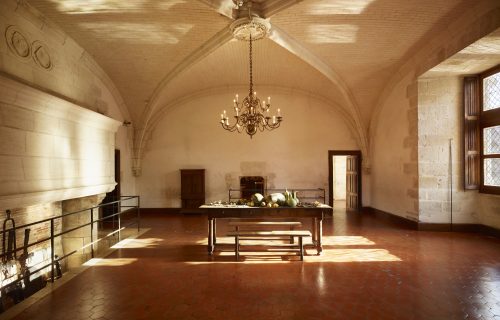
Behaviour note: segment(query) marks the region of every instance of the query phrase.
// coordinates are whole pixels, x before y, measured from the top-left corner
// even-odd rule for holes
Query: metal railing
[[[60,261],[65,259],[79,251],[84,249],[90,246],[91,257],[94,258],[95,250],[94,245],[100,241],[112,235],[118,233],[118,242],[121,238],[121,231],[127,227],[137,224],[137,231],[140,231],[140,196],[120,196],[120,199],[77,211],[56,216],[33,222],[19,226],[14,226],[8,229],[0,231],[3,239],[10,232],[31,227],[40,224],[50,223],[50,236],[22,246],[9,251],[4,248],[0,256],[2,263],[5,263],[6,258],[13,255],[16,257],[16,253],[22,250],[27,253],[28,248],[41,244],[45,242],[50,242],[50,262],[34,270],[29,270],[29,266],[27,275],[35,274],[49,267],[50,266],[51,282],[54,282],[56,265],[58,265]],[[55,238],[60,237],[66,234],[90,225],[90,243],[84,245],[80,248],[67,253],[60,257],[55,255]],[[54,221],[87,211],[90,213],[90,222],[82,224],[67,230],[56,233]],[[113,226],[116,217],[118,225],[117,229],[101,238],[94,240],[95,224],[109,219],[113,219]],[[96,219],[94,217],[94,213],[100,209],[109,206],[115,206],[119,207],[118,212]],[[9,287],[17,284],[26,279],[23,270],[19,270],[17,274],[17,279],[5,285],[0,287],[0,289],[4,290]],[[136,212],[135,219],[123,226],[121,216],[134,211]],[[123,202],[134,200],[136,200],[134,205]]]

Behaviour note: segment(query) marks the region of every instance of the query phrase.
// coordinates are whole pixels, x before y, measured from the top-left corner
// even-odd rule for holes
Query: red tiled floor
[[[90,268],[20,314],[14,319],[121,319],[390,319],[500,319],[500,240],[475,234],[418,232],[387,224],[368,215],[338,213],[335,216],[335,225],[330,218],[324,222],[325,251],[321,257],[307,255],[304,262],[288,260],[279,256],[269,257],[246,257],[246,262],[235,263],[231,255],[208,257],[206,251],[206,218],[202,216],[143,216],[143,225],[152,229],[140,237],[140,241],[131,241],[103,261],[114,266],[99,265]],[[224,233],[224,225],[219,223],[219,232]]]

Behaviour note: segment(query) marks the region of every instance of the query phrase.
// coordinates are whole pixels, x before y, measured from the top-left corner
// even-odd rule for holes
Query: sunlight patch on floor
[[[137,261],[139,259],[135,258],[112,258],[108,259],[102,258],[94,258],[82,264],[85,266],[114,266],[112,267],[118,266],[122,266],[131,264]]]
[[[322,240],[322,244],[332,246],[330,245],[343,246],[354,246],[375,245],[375,242],[361,236],[323,236]],[[217,237],[217,244],[234,245],[234,237]],[[269,243],[269,240],[251,240],[251,244],[264,244]],[[208,240],[206,239],[195,241],[199,245],[208,245]],[[304,239],[304,245],[308,245],[312,244],[312,238],[308,237]],[[244,244],[248,244],[246,240],[239,240]],[[285,243],[285,240],[281,241]]]
[[[114,245],[110,248],[116,249],[145,248],[151,248],[156,247],[160,244],[159,243],[164,241],[164,239],[156,238],[147,238],[143,239],[125,239]]]
[[[392,254],[387,250],[383,249],[328,249],[323,251],[322,255],[319,256],[315,255],[315,249],[309,249],[305,250],[311,255],[306,256],[304,259],[305,262],[334,262],[338,263],[353,262],[393,262],[402,261],[400,258]]]
[[[372,241],[364,237],[360,236],[324,236],[322,239],[322,244],[325,245],[351,246],[364,245],[374,245],[376,244]]]

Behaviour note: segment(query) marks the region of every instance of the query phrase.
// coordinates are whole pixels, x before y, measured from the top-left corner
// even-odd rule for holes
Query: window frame
[[[500,108],[498,108],[486,111],[483,111],[483,80],[488,77],[492,75],[500,72],[500,65],[498,65],[488,70],[487,70],[479,75],[479,90],[480,112],[479,123],[480,131],[479,129],[480,155],[480,180],[479,191],[480,193],[495,194],[500,195],[500,186],[492,186],[484,185],[484,160],[491,158],[496,158],[500,159],[500,154],[484,155],[484,144],[483,135],[484,129],[489,127],[496,126],[500,126]]]

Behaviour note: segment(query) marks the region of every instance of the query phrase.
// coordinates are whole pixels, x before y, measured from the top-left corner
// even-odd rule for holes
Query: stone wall
[[[500,230],[500,196],[496,195],[479,194],[479,204],[480,208],[479,219],[480,223]]]
[[[98,237],[97,227],[100,224],[96,223],[93,227],[93,236],[91,239],[91,226],[86,226],[70,232],[62,236],[62,242],[64,254],[68,254],[74,251],[77,251],[67,259],[67,268],[73,268],[79,266],[86,261],[91,258],[91,242],[96,241]],[[94,222],[99,219],[99,209],[95,210],[88,209],[100,205],[106,194],[92,196],[66,200],[62,202],[62,213],[65,214],[79,212],[62,218],[62,230],[67,231],[90,222],[92,214]],[[97,248],[97,243],[94,247]],[[85,249],[80,250],[81,247]]]
[[[91,56],[62,30],[25,1],[7,0],[0,2],[0,73],[2,77],[10,79],[46,94],[39,103],[48,111],[51,107],[46,101],[57,98],[64,102],[69,102],[81,108],[115,119],[120,123],[130,119],[127,109],[118,91],[107,75]],[[38,148],[37,153],[46,153],[52,147],[51,143],[46,143],[50,138],[42,135],[65,131],[66,138],[76,134],[88,135],[70,124],[64,128],[50,119],[50,113],[41,111],[35,118],[25,110],[26,106],[7,104],[3,101],[1,118],[2,135],[9,142],[5,147],[12,150],[6,152],[21,154],[25,148]],[[135,194],[135,182],[131,170],[131,142],[133,138],[127,127],[115,127],[111,135],[112,148],[120,149],[122,157],[122,194]],[[63,170],[56,170],[55,174],[60,176],[66,170],[72,171],[79,163],[59,165],[54,162],[51,166],[63,168]],[[2,190],[1,194],[5,194],[6,189],[10,195],[23,192],[11,184],[1,184]],[[71,153],[77,149],[90,155],[98,151],[86,146],[71,144]],[[60,152],[70,152],[66,143],[57,143]],[[0,167],[11,166],[10,160],[1,159]],[[19,130],[27,130],[33,133],[19,135]],[[82,123],[91,120],[89,117],[78,120]],[[18,170],[8,173],[12,175],[21,174]],[[21,142],[26,135],[26,146]],[[44,204],[51,201],[41,199]],[[45,175],[53,175],[46,170]],[[74,122],[75,118],[68,121]],[[46,185],[42,187],[52,188]]]
[[[381,111],[375,133],[371,138],[372,165],[371,186],[371,199],[372,207],[412,220],[418,220],[418,179],[417,146],[417,87],[413,76],[408,76],[399,83],[387,100],[385,106]]]
[[[420,79],[418,85],[418,123],[419,185],[420,221],[428,223],[448,223],[452,221],[456,223],[478,223],[479,206],[477,206],[477,191],[464,191],[463,184],[463,158],[461,128],[462,128],[463,86],[461,77]]]
[[[333,107],[306,95],[291,92],[287,94],[272,93],[273,108],[280,108],[284,118],[281,127],[273,131],[259,132],[251,139],[246,133],[231,133],[222,129],[220,123],[220,114],[225,107],[232,116],[231,104],[234,94],[217,94],[195,99],[171,109],[160,121],[152,135],[144,157],[142,175],[137,178],[141,204],[145,207],[180,207],[180,169],[201,168],[206,169],[206,201],[227,200],[229,188],[239,188],[239,177],[245,175],[258,175],[266,178],[268,188],[328,188],[328,150],[359,150],[355,137],[342,117]],[[259,93],[267,89],[259,87]]]
[[[114,187],[114,134],[120,123],[114,120],[10,79],[0,76],[0,151],[0,210],[19,208],[37,204],[48,203],[112,191]]]
[[[494,195],[481,194],[474,190],[464,190],[463,181],[462,117],[463,111],[463,78],[459,76],[419,78],[418,89],[418,114],[419,134],[418,143],[419,165],[419,185],[420,221],[427,223],[449,223],[453,220],[453,224],[478,223],[500,229],[500,196]]]

